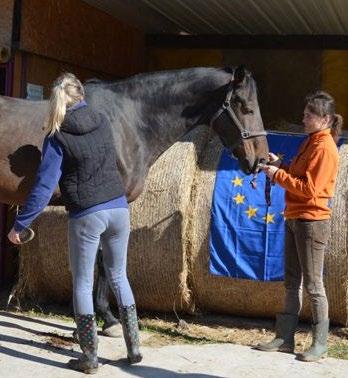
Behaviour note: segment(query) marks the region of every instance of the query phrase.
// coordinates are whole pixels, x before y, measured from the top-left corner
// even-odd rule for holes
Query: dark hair
[[[324,117],[327,115],[331,116],[332,120],[330,127],[331,127],[331,134],[336,143],[338,142],[341,131],[343,124],[343,117],[339,114],[335,113],[335,100],[331,95],[326,92],[322,91],[317,91],[306,96],[305,100],[305,104],[308,109],[311,113],[315,114],[320,117]]]

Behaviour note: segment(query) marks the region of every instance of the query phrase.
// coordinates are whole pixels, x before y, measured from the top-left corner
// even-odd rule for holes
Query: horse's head
[[[225,95],[225,100],[211,120],[211,124],[213,128],[219,136],[225,147],[229,149],[232,154],[237,157],[243,171],[248,174],[257,172],[257,165],[261,159],[268,160],[268,145],[258,103],[256,84],[250,73],[243,66],[237,67],[232,75],[231,81],[227,86],[227,91]]]

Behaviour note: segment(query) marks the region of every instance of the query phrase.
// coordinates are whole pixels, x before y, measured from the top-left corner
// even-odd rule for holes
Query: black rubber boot
[[[312,325],[312,333],[313,337],[312,344],[309,350],[299,355],[298,358],[299,360],[307,362],[314,362],[326,357],[327,357],[328,348],[327,343],[328,334],[329,328],[329,318],[319,323]]]
[[[84,372],[86,374],[93,374],[97,373],[98,368],[97,347],[98,342],[97,335],[97,331],[95,319],[94,315],[90,314],[85,315],[77,315],[75,318],[77,326],[77,331],[79,343],[82,351],[83,352],[79,359],[71,359],[68,363],[68,367],[72,369]]]
[[[142,356],[139,350],[139,329],[136,308],[135,304],[133,305],[119,308],[120,316],[121,324],[122,322],[123,333],[127,349],[128,360],[130,364],[134,364],[139,362],[142,360]]]
[[[296,329],[298,322],[298,316],[290,314],[277,314],[276,321],[276,335],[274,339],[269,342],[265,342],[258,344],[255,348],[262,351],[272,352],[277,351],[291,353],[293,353],[295,344],[294,341],[294,337]]]

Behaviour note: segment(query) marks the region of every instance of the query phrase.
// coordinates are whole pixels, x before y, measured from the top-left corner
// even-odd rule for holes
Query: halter
[[[261,136],[266,136],[268,132],[264,131],[260,131],[252,132],[248,131],[240,121],[231,106],[231,101],[234,89],[234,73],[229,84],[230,89],[227,93],[225,100],[222,105],[213,116],[210,122],[210,126],[213,127],[214,122],[226,111],[240,132],[241,139],[246,139]]]

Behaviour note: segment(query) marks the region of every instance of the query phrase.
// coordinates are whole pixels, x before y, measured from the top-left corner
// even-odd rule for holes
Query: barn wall
[[[142,71],[144,59],[144,36],[142,32],[129,26],[105,13],[79,0],[22,0],[21,21],[20,50],[78,66],[94,71],[120,76],[127,76],[137,72]]]
[[[179,69],[188,67],[203,66],[221,66],[223,62],[223,54],[221,50],[207,49],[149,49],[147,52],[147,67],[149,71],[173,69]]]
[[[239,64],[245,64],[252,72],[257,82],[260,106],[264,122],[266,128],[275,129],[284,123],[293,123],[297,124],[301,123],[303,111],[303,98],[310,92],[320,87],[321,55],[321,51],[317,50],[226,50],[224,53],[224,64],[228,65]]]
[[[84,68],[74,65],[58,61],[33,54],[28,54],[24,53],[23,56],[24,57],[26,74],[25,82],[40,85],[44,87],[44,98],[48,98],[50,93],[50,89],[53,81],[63,72],[73,72],[82,82],[91,78],[96,78],[110,80],[115,78],[113,75],[102,73]]]
[[[5,49],[10,52],[11,45],[12,27],[14,0],[0,0],[0,63],[7,59],[8,53],[5,54]]]
[[[336,109],[338,113],[342,114],[345,120],[345,128],[348,129],[348,106],[347,108],[348,100],[348,51],[338,50],[328,50],[323,52],[322,63],[322,87],[334,96],[337,105]]]
[[[9,47],[11,46],[12,24],[14,0],[0,0],[0,47],[4,46]]]
[[[232,66],[243,64],[252,72],[257,82],[259,99],[261,111],[266,128],[273,129],[281,129],[287,124],[301,124],[303,111],[303,99],[310,92],[321,88],[328,91],[336,98],[338,111],[348,118],[348,110],[346,105],[348,101],[348,51],[322,50],[314,49],[310,50],[252,49],[232,49],[224,50],[164,48],[150,48],[148,52],[148,70],[171,69],[198,66]]]

